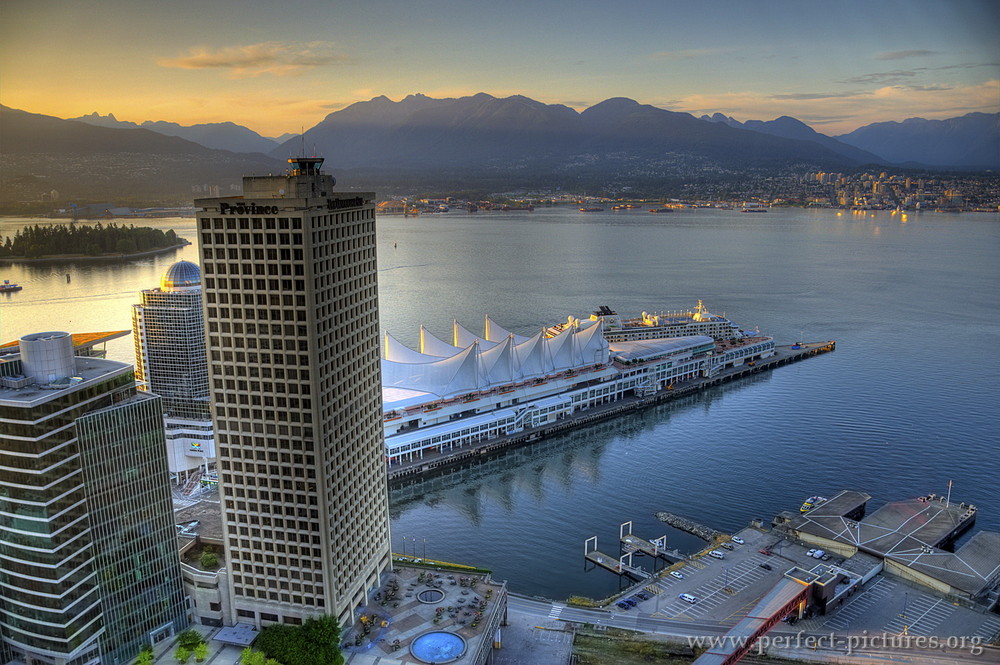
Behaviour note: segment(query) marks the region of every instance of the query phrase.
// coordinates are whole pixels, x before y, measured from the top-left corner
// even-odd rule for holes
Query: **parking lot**
[[[721,550],[726,558],[720,560],[704,555],[669,568],[684,576],[680,580],[663,571],[640,590],[649,599],[641,600],[637,592],[626,596],[637,603],[627,609],[611,606],[612,611],[630,614],[646,614],[673,620],[735,624],[794,566],[810,569],[821,562],[805,555],[809,548],[778,539],[772,534],[749,528],[735,534],[745,541],[743,545],[733,544],[733,550]],[[850,633],[863,631],[896,634],[906,631],[909,635],[950,635],[973,636],[988,640],[1000,631],[1000,615],[980,613],[954,604],[921,587],[893,577],[878,575],[843,605],[828,615],[800,621],[796,628],[808,631]],[[697,600],[691,604],[680,598],[680,594],[689,594]],[[828,563],[838,563],[836,557]]]
[[[637,612],[677,620],[735,623],[780,579],[784,571],[795,564],[783,554],[764,555],[757,551],[773,544],[774,537],[753,529],[747,529],[737,535],[745,540],[744,544],[733,543],[733,550],[718,549],[724,554],[725,559],[716,559],[705,555],[670,568],[683,576],[680,580],[665,572],[657,579],[646,584],[643,590],[650,599],[639,601],[636,608],[626,610],[616,607],[614,611]],[[695,603],[686,602],[679,597],[683,593],[696,597]],[[771,566],[770,570],[763,568],[761,564]],[[634,594],[628,597],[639,600]]]

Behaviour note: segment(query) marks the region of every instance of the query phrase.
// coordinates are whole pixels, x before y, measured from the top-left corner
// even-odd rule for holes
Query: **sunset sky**
[[[522,0],[294,1],[0,0],[0,103],[13,108],[66,118],[96,112],[131,121],[165,120],[187,124],[230,120],[270,137],[310,128],[336,109],[383,94],[397,101],[411,92],[444,98],[484,92],[499,96],[521,94],[548,103],[562,103],[580,110],[610,97],[623,96],[671,110],[700,114],[719,112],[744,120],[793,115],[826,134],[837,135],[874,121],[953,117],[973,111],[1000,112],[1000,1],[854,1],[676,2],[669,0],[622,0],[617,2]]]

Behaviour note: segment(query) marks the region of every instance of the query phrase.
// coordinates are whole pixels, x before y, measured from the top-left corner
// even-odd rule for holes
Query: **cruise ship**
[[[720,341],[736,341],[760,333],[743,331],[739,326],[725,317],[710,313],[700,299],[695,310],[679,310],[651,313],[643,312],[638,317],[624,318],[608,307],[603,305],[590,315],[590,321],[603,320],[605,338],[613,342],[701,335],[706,335]],[[547,329],[547,334],[552,337],[562,331],[565,327],[573,325],[576,319],[569,317],[567,323],[554,326]]]
[[[604,306],[587,321],[570,317],[565,324],[548,327],[529,337],[509,332],[486,315],[483,335],[477,335],[455,321],[450,342],[440,339],[421,326],[419,350],[412,349],[385,332],[383,348],[382,371],[386,460],[389,466],[422,460],[426,454],[449,451],[556,422],[584,410],[632,396],[647,396],[672,388],[675,382],[715,376],[726,368],[752,363],[775,354],[773,339],[755,332],[741,330],[727,319],[710,314],[700,302],[697,310],[686,315],[649,315],[625,320]]]

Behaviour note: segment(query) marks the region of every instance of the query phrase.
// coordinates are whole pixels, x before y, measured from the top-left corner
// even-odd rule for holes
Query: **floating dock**
[[[672,563],[683,560],[687,558],[677,550],[665,550],[656,544],[641,538],[632,534],[621,535],[620,541],[625,552],[640,552],[654,558],[661,558]]]

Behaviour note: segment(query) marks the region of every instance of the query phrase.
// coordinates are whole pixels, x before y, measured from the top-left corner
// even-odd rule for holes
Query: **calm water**
[[[394,550],[486,566],[518,591],[561,597],[574,593],[601,597],[619,586],[609,572],[583,570],[583,540],[596,534],[604,551],[614,550],[619,522],[634,520],[636,532],[649,538],[667,533],[673,547],[694,548],[699,541],[665,528],[652,514],[667,509],[727,530],[799,505],[805,497],[851,487],[872,493],[872,505],[929,492],[944,492],[953,478],[953,497],[980,506],[978,528],[1000,529],[1000,448],[997,419],[1000,389],[1000,217],[988,214],[910,214],[907,221],[883,212],[871,216],[792,210],[750,216],[733,211],[690,210],[663,217],[641,212],[583,214],[567,208],[521,213],[379,219],[380,290],[383,328],[414,345],[420,323],[447,339],[453,318],[478,331],[486,312],[511,330],[526,334],[571,315],[582,316],[604,303],[624,313],[693,306],[698,299],[746,327],[758,326],[782,343],[836,339],[838,351],[679,402],[571,433],[481,466],[392,491]],[[0,297],[0,336],[5,341],[42,329],[98,330],[127,329],[138,289],[154,287],[166,266],[179,259],[198,260],[195,247],[127,264],[84,264],[0,267],[0,277],[24,284],[25,291]],[[151,223],[195,240],[193,219],[166,219]],[[129,338],[111,344],[110,356],[132,362]],[[0,219],[0,235],[9,234],[25,220]]]

